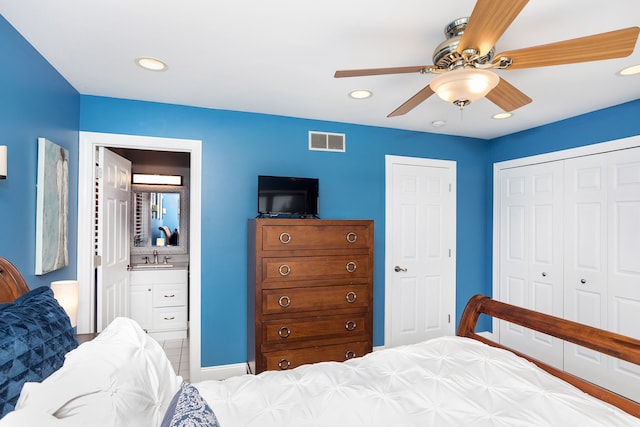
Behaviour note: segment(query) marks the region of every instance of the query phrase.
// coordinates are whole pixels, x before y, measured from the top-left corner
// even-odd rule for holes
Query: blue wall
[[[246,220],[256,214],[257,174],[268,174],[319,177],[321,184],[321,216],[325,218],[369,218],[375,220],[375,306],[374,345],[383,345],[384,331],[384,154],[455,160],[458,168],[457,285],[458,317],[466,300],[473,293],[491,293],[492,162],[499,161],[640,134],[640,100],[490,141],[336,123],[79,95],[6,21],[0,16],[0,94],[0,143],[9,147],[9,179],[0,182],[0,218],[4,227],[0,255],[9,258],[24,274],[31,287],[47,285],[49,281],[75,277],[77,253],[76,246],[78,130],[195,139],[203,140],[203,182],[202,219],[203,230],[202,313],[202,366],[241,362],[245,361],[246,295]],[[70,267],[40,277],[34,276],[37,137],[44,136],[70,151]],[[307,134],[309,130],[345,133],[347,137],[347,153],[310,152],[307,148]]]
[[[48,285],[52,280],[71,279],[76,278],[77,202],[78,137],[80,106],[79,94],[64,78],[0,15],[0,131],[0,145],[8,145],[8,179],[0,181],[0,223],[2,227],[0,255],[10,260],[23,274],[30,287]],[[69,150],[70,159],[69,166],[69,266],[42,276],[35,276],[35,247],[37,156],[37,137],[44,137]]]
[[[316,177],[320,179],[320,216],[324,218],[371,219],[375,220],[374,345],[382,345],[384,341],[384,268],[385,154],[456,160],[458,172],[458,245],[457,298],[459,315],[465,301],[474,293],[491,291],[483,279],[487,267],[482,255],[485,245],[486,209],[485,191],[487,142],[482,140],[250,113],[235,112],[88,96],[82,96],[80,128],[85,131],[196,139],[203,140],[202,249],[202,366],[242,362],[246,357],[246,298],[247,220],[257,214],[257,175],[274,175]],[[308,130],[346,133],[347,153],[308,151]]]

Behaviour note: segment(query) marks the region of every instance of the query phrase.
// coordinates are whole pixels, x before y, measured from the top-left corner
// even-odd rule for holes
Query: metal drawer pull
[[[287,244],[290,243],[291,239],[291,235],[290,234],[286,232],[282,232],[279,237],[279,241],[283,244]]]
[[[279,329],[278,334],[281,338],[286,338],[290,335],[291,331],[289,327],[284,326]]]
[[[356,329],[357,325],[355,321],[351,320],[347,320],[349,321],[345,322],[345,327],[348,331],[352,331]]]
[[[285,308],[289,306],[291,302],[291,298],[285,295],[286,296],[281,296],[278,301],[278,303],[281,307]]]
[[[351,359],[357,357],[357,356],[356,352],[352,350],[349,350],[345,352],[345,360]]]
[[[347,242],[351,243],[355,243],[357,240],[357,234],[354,232],[350,232],[346,234],[346,238]]]
[[[586,279],[581,279],[580,282],[582,284],[586,284],[587,280],[586,282]]]
[[[170,316],[172,317],[164,317],[164,320],[174,320],[175,318],[175,316]]]
[[[351,291],[347,293],[345,298],[348,303],[353,303],[355,302],[357,298],[357,294],[355,292]]]
[[[278,270],[280,275],[282,276],[286,276],[290,274],[291,270],[290,266],[284,264],[280,266]]]
[[[164,297],[167,298],[171,298],[175,297],[175,294],[171,294],[169,295],[165,294]]]
[[[546,272],[542,272],[541,276],[542,275],[544,277],[548,276],[547,275],[547,273]]]
[[[291,364],[291,363],[288,359],[284,358],[279,361],[278,366],[281,370],[285,370],[289,368]]]
[[[356,263],[352,261],[351,261],[346,264],[346,270],[350,273],[352,273],[356,271],[357,267]]]

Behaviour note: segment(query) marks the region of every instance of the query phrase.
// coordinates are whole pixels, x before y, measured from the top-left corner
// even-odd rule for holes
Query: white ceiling
[[[640,46],[627,58],[570,65],[520,70],[498,70],[498,74],[533,99],[532,103],[515,111],[512,119],[497,121],[489,117],[500,110],[485,98],[467,107],[462,114],[457,108],[434,96],[404,116],[391,118],[385,116],[429,83],[433,75],[407,74],[333,79],[335,70],[432,64],[433,49],[445,39],[443,29],[450,21],[470,14],[476,1],[382,0],[227,0],[0,0],[0,13],[82,94],[94,95],[316,119],[490,139],[640,98],[640,76],[620,77],[615,74],[625,66],[640,64]],[[640,25],[640,1],[634,0],[531,0],[496,44],[496,53]],[[166,72],[148,72],[134,64],[135,57],[153,56],[170,64]],[[352,89],[370,89],[375,95],[367,100],[351,100],[347,95]],[[435,120],[446,120],[446,125],[437,129],[430,124]]]

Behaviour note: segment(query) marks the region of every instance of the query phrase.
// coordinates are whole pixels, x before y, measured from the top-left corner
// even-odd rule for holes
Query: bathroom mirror
[[[148,253],[152,250],[156,250],[162,254],[172,253],[177,254],[187,253],[187,239],[188,235],[187,224],[188,213],[186,191],[183,187],[160,185],[132,185],[131,241],[131,254],[137,254]]]

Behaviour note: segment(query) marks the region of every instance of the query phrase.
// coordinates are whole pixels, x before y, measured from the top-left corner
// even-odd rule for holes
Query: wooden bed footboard
[[[470,299],[465,308],[458,328],[457,335],[474,339],[492,346],[506,349],[532,362],[542,369],[595,397],[611,404],[635,416],[640,418],[640,404],[589,382],[483,337],[475,333],[476,324],[480,314],[484,314],[553,336],[562,340],[573,343],[628,362],[640,365],[640,340],[635,339],[575,322],[494,300],[486,296],[476,295]]]

